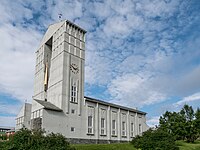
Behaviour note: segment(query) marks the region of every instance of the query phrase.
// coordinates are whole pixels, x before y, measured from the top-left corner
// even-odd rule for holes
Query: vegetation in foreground
[[[42,131],[32,131],[25,129],[23,129],[19,131],[8,141],[4,142],[0,142],[0,149],[3,150],[137,150],[137,148],[134,148],[134,144],[132,143],[125,143],[105,144],[89,144],[73,145],[69,145],[69,144],[63,136],[59,134],[52,134],[45,136],[44,135]],[[154,141],[158,141],[159,146],[160,145],[164,145],[168,143],[169,147],[168,146],[167,150],[170,150],[171,145],[167,142],[169,138],[170,140],[171,138],[172,145],[177,145],[180,150],[200,150],[200,141],[196,141],[193,143],[188,143],[182,140],[177,141],[174,143],[172,139],[171,135],[167,135],[161,131],[150,131],[146,132],[145,131],[145,136],[147,136],[145,139],[147,143],[152,141],[149,141],[148,136],[152,138]],[[151,150],[151,149],[151,148],[145,147],[145,150]],[[159,149],[157,148],[157,150],[164,150],[166,149],[161,148]],[[162,142],[161,140],[162,136],[163,138]],[[156,148],[154,149],[152,149],[152,150],[156,150]],[[156,135],[153,133],[156,132]],[[147,145],[143,144],[145,145],[144,146],[149,146]]]
[[[176,141],[176,143],[180,149],[181,150],[200,150],[200,141],[195,141],[194,143],[190,143],[180,140],[181,141]]]
[[[11,137],[9,141],[1,142],[0,143],[0,149],[3,150],[72,150],[76,149],[72,147],[69,145],[69,142],[67,142],[65,137],[60,134],[56,134],[52,133],[46,136],[44,136],[44,132],[42,131],[33,131],[26,129],[21,129],[21,130],[15,133],[13,137]]]
[[[89,144],[73,145],[76,149],[77,150],[137,150],[136,147],[135,149],[131,143],[120,143],[118,144]],[[176,141],[176,144],[180,150],[200,150],[200,141],[196,141],[193,143],[188,143],[184,141]],[[152,149],[155,150],[164,150],[162,149]]]
[[[177,141],[178,140],[185,140],[189,143],[193,143],[194,141],[200,137],[200,111],[199,107],[196,111],[196,113],[193,109],[192,106],[184,105],[180,112],[170,112],[168,111],[160,117],[159,123],[160,123],[159,127],[160,129],[169,133],[175,137]]]
[[[76,149],[77,150],[136,150],[133,146],[132,144],[128,143],[116,143],[114,144],[87,144],[73,145]]]
[[[159,123],[160,123],[158,127],[154,130],[149,130],[145,132],[144,132],[142,136],[138,136],[134,139],[132,141],[132,145],[133,143],[134,147],[142,150],[179,150],[179,148],[184,148],[184,144],[180,146],[180,142],[175,142],[178,140],[182,140],[187,142],[188,143],[195,143],[195,142],[199,137],[200,139],[200,111],[199,107],[195,113],[193,109],[191,106],[185,105],[184,106],[180,112],[170,112],[168,111],[160,117]],[[194,149],[198,149],[200,150],[199,146],[197,145],[198,146]],[[179,144],[179,147],[175,144]]]
[[[135,148],[139,149],[139,148],[143,150],[179,150],[179,148],[176,144],[175,142],[175,138],[170,134],[162,130],[158,129],[156,130],[149,130],[145,132],[144,132],[143,136],[138,136],[134,139],[133,139],[131,143],[133,144]]]

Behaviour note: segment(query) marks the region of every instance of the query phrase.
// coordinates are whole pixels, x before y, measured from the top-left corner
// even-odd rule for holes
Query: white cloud
[[[109,87],[109,91],[111,95],[113,98],[112,102],[130,106],[135,107],[140,107],[142,106],[151,104],[162,101],[166,98],[164,94],[159,92],[159,91],[154,89],[152,83],[148,76],[143,76],[131,74],[126,74],[113,80],[112,81]]]
[[[4,90],[0,92],[7,93],[8,93],[24,102],[24,99],[31,99],[33,91],[34,70],[35,62],[34,60],[35,56],[34,52],[38,45],[40,37],[41,39],[41,34],[36,31],[32,29],[26,29],[8,24],[7,24],[0,26],[0,42],[1,40],[0,55],[1,59],[0,60],[0,68],[1,72],[0,81],[0,89]]]
[[[190,102],[199,101],[200,101],[200,92],[199,92],[197,93],[196,93],[192,95],[185,97],[181,100],[175,103],[175,106],[177,106],[190,103]]]
[[[155,117],[152,117],[149,119],[147,121],[148,126],[153,127],[154,127],[159,124],[159,118],[161,117],[157,116],[153,116]]]

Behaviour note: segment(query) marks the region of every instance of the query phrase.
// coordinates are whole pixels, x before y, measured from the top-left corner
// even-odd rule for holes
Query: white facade
[[[69,21],[63,21],[58,23],[49,26],[49,27],[43,38],[39,48],[36,53],[36,64],[33,101],[32,104],[31,117],[31,124],[30,128],[39,128],[44,129],[48,133],[54,132],[55,133],[60,133],[72,140],[82,141],[90,143],[96,141],[129,141],[133,137],[147,130],[146,119],[145,117],[146,113],[136,110],[98,100],[87,97],[84,97],[84,73],[85,51],[85,37],[86,31]]]
[[[28,128],[30,128],[30,124],[31,118],[30,119],[31,115],[31,111],[32,105],[28,103],[25,103],[20,110],[20,111],[17,116],[16,119],[16,125],[15,130],[19,130],[20,129],[24,126]]]

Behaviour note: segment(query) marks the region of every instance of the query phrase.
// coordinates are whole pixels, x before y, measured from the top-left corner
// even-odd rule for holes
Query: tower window
[[[71,102],[76,103],[77,103],[78,90],[76,82],[74,82],[71,87]]]
[[[72,108],[71,113],[74,114],[75,112],[74,108],[73,110]]]
[[[75,128],[73,127],[71,127],[71,132],[74,132],[75,130]]]

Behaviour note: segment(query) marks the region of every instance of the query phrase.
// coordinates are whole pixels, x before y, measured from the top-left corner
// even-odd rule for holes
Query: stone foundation
[[[117,143],[121,143],[130,142],[128,141],[111,140],[107,140],[93,139],[84,139],[72,138],[68,138],[67,141],[68,141],[72,144],[104,144]]]

